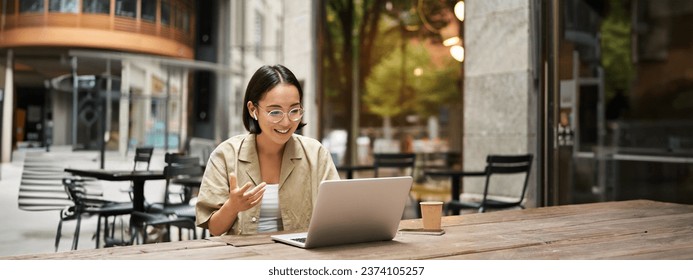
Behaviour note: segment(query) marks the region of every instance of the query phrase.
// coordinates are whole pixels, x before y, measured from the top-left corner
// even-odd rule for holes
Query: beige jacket
[[[291,139],[287,142],[282,160],[279,184],[279,204],[284,230],[306,230],[309,224],[319,185],[324,180],[334,180],[340,178],[328,150],[321,145],[317,140],[299,135],[293,135]],[[210,216],[219,209],[228,198],[229,190],[229,174],[235,173],[237,177],[237,184],[241,186],[250,181],[254,185],[260,184],[262,180],[256,148],[256,135],[252,134],[234,136],[223,142],[212,152],[203,177],[196,207],[196,225],[207,229]],[[259,219],[261,204],[240,213],[231,228],[226,234],[256,234]]]

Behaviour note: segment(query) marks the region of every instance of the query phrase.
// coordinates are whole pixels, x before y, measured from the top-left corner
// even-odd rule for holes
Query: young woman
[[[235,234],[249,234],[287,230],[302,230],[308,227],[319,184],[324,180],[340,179],[328,150],[315,139],[293,134],[306,124],[301,122],[304,111],[302,104],[303,91],[292,71],[281,65],[259,67],[250,80],[244,97],[243,122],[249,134],[235,136],[220,144],[211,155],[203,177],[196,207],[196,225],[208,229],[212,235]]]

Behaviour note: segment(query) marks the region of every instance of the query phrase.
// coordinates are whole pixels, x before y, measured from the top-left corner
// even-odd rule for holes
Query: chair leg
[[[128,242],[132,245],[139,244],[139,233],[138,226],[140,226],[132,222],[132,218],[129,224],[130,235],[130,242]]]
[[[120,216],[119,219],[121,223],[121,229],[120,234],[121,232],[120,239],[120,245],[124,245],[122,244],[125,243],[124,226],[124,222],[122,216]],[[115,233],[116,221],[116,217],[114,217],[114,220],[112,228],[111,237],[111,238],[115,239]]]
[[[113,238],[114,238],[115,234],[116,221],[118,217],[119,216],[113,216],[113,223],[111,224],[111,228],[110,237]],[[122,216],[121,218],[121,230],[122,228]]]
[[[73,237],[72,250],[77,250],[78,244],[79,235],[80,231],[81,223],[81,213],[76,213],[77,215],[77,222],[74,235]]]
[[[95,236],[95,248],[98,249],[100,244],[100,239],[101,225],[101,221],[103,216],[99,215],[97,221],[97,226]],[[106,232],[107,227],[105,226],[104,232]],[[107,218],[105,218],[105,223],[107,223]],[[106,240],[104,235],[104,241]]]
[[[148,225],[144,224],[142,226],[142,236],[143,234],[142,244],[147,244],[148,235],[147,230],[147,226]]]
[[[414,199],[412,198],[413,201],[415,201],[415,205],[414,206],[416,209],[417,214],[417,218],[423,218],[422,213],[420,205],[420,203],[423,201],[419,199]]]
[[[169,224],[168,223],[165,227],[166,231],[164,236],[163,237],[163,242],[171,242],[171,225]]]
[[[59,223],[57,229],[55,241],[55,252],[59,251],[58,250],[61,237],[61,232],[63,219],[62,214],[63,213],[61,209],[59,216],[60,214],[60,218]]]

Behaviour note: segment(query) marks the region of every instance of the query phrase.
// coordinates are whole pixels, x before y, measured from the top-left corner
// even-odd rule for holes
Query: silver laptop
[[[313,209],[312,217],[307,232],[277,235],[271,236],[273,240],[304,248],[311,248],[354,243],[391,240],[395,237],[404,209],[412,183],[412,176],[391,177],[360,179],[323,181],[319,186],[317,202]]]

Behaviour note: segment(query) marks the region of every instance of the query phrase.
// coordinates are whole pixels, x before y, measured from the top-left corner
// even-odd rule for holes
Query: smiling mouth
[[[285,134],[289,132],[290,130],[291,129],[281,130],[275,129],[275,131],[281,133],[281,134]]]

